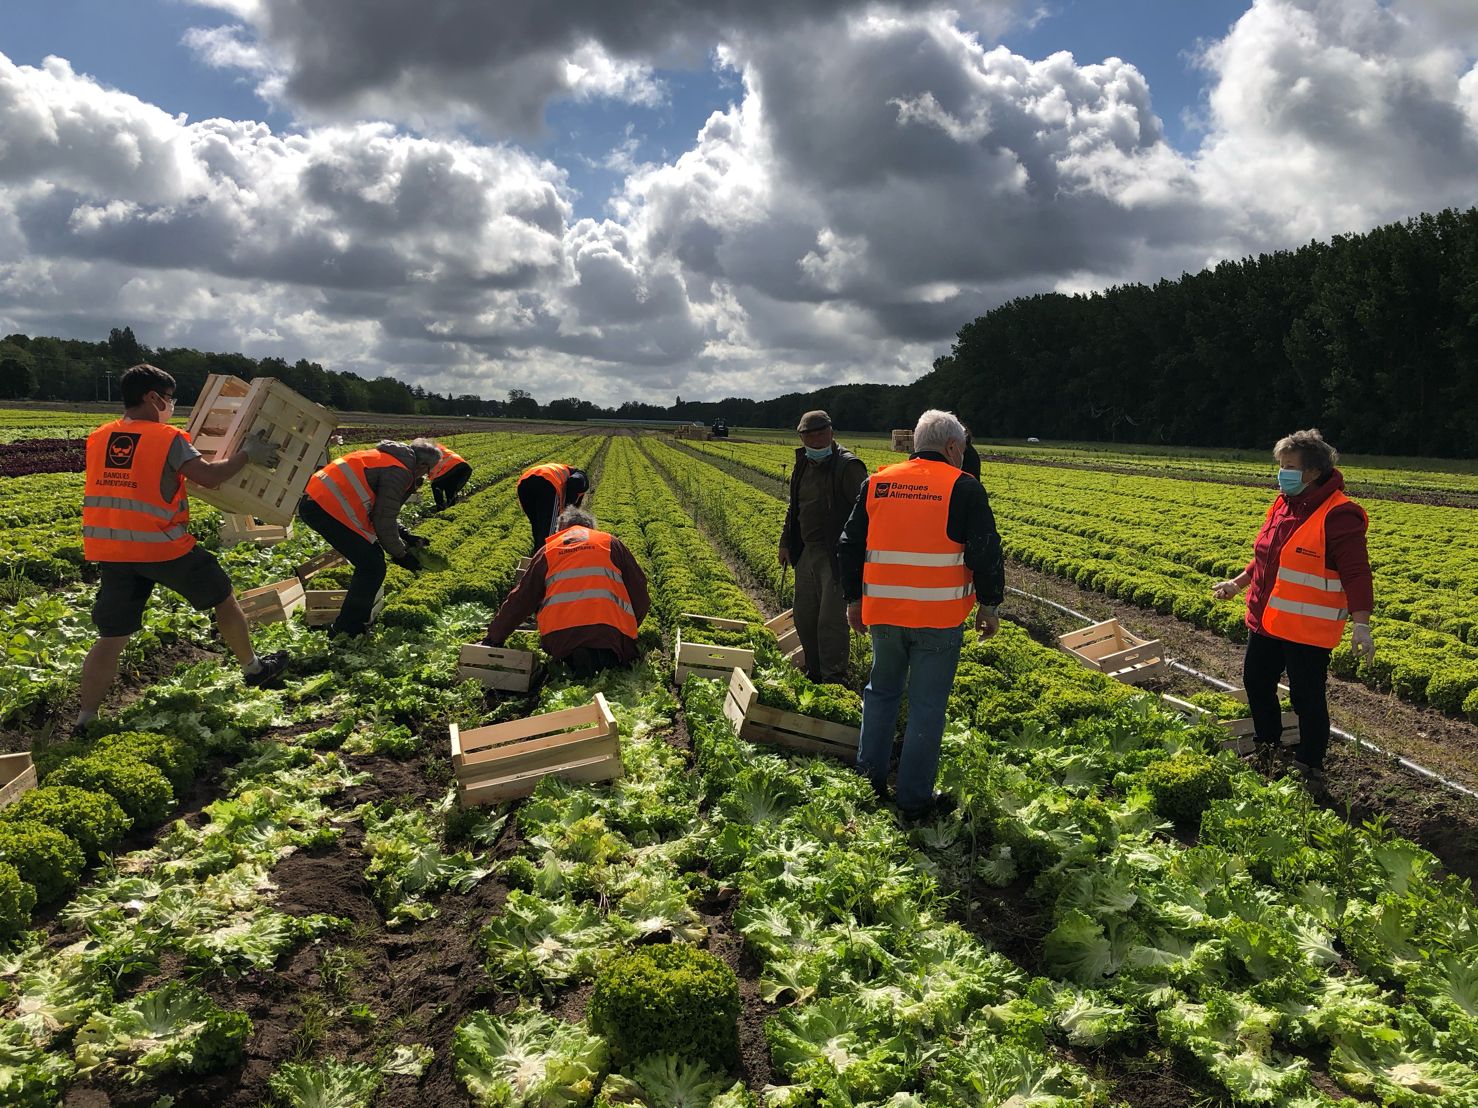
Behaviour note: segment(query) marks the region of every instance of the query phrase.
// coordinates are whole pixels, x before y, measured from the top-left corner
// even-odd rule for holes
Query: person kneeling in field
[[[339,614],[329,634],[360,635],[367,627],[386,572],[386,553],[399,566],[415,573],[422,567],[412,548],[429,546],[429,541],[399,527],[398,517],[404,502],[441,460],[441,449],[428,439],[419,438],[408,444],[383,439],[375,448],[353,451],[321,468],[310,479],[298,506],[298,516],[350,562],[355,569]]]
[[[205,488],[216,488],[240,472],[249,462],[271,468],[279,462],[278,449],[259,432],[231,456],[211,463],[195,448],[188,433],[168,424],[175,407],[175,380],[168,372],[142,363],[125,371],[120,380],[124,417],[95,429],[87,438],[83,508],[84,556],[100,566],[100,584],[91,615],[100,636],[83,661],[77,730],[93,719],[117,675],[119,659],[131,636],[141,628],[144,611],[156,583],[182,595],[196,610],[214,609],[221,636],[240,663],[248,685],[265,686],[278,682],[289,664],[285,652],[258,657],[252,648],[247,621],[236,599],[232,582],[213,554],[198,546],[190,530],[186,478]]]
[[[637,628],[651,606],[645,574],[627,548],[614,536],[596,529],[594,515],[579,507],[568,507],[559,515],[555,529],[535,554],[523,578],[505,600],[489,627],[484,643],[497,648],[537,609],[541,645],[553,660],[565,662],[578,676],[587,676],[617,665],[629,665],[638,658]]]

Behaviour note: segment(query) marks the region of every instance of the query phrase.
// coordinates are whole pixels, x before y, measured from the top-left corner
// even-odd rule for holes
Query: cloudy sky
[[[963,323],[1011,296],[1153,278],[1478,199],[1478,3],[1468,0],[959,0],[947,8],[926,0],[232,0],[8,0],[0,34],[0,330],[96,339],[127,323],[144,343],[276,355],[488,397],[522,386],[543,400],[572,394],[601,402],[773,394],[847,380],[907,381],[925,371]]]

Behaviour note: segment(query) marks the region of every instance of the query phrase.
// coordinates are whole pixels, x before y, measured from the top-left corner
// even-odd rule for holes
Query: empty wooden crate
[[[1076,658],[1086,667],[1129,684],[1138,684],[1163,672],[1167,666],[1159,640],[1141,640],[1122,628],[1117,619],[1110,619],[1083,629],[1060,636],[1058,640],[1063,649]]]
[[[757,689],[748,675],[736,667],[732,673],[725,704],[725,713],[742,740],[768,744],[802,752],[830,755],[851,764],[856,761],[861,729],[766,706],[760,703]]]
[[[296,576],[267,585],[248,590],[238,595],[238,601],[250,625],[286,621],[296,611],[305,606],[305,594],[302,582]]]
[[[788,609],[765,623],[765,627],[776,636],[778,647],[783,656],[798,669],[804,670],[806,666],[805,654],[796,629],[793,616],[793,609]]]
[[[231,513],[222,513],[220,517],[219,537],[221,547],[228,548],[244,543],[251,543],[261,546],[272,546],[292,536],[293,526],[291,521],[284,525],[262,523],[251,515]]]
[[[738,667],[748,674],[753,672],[754,652],[749,648],[710,644],[683,638],[682,628],[678,629],[674,654],[675,682],[680,685],[690,673],[719,680],[728,680],[733,669]],[[684,622],[720,630],[744,632],[749,629],[747,621],[687,613],[678,618]],[[690,635],[700,635],[702,630],[690,630]]]
[[[894,429],[891,433],[891,450],[900,452],[913,453],[913,429]]]
[[[215,490],[190,484],[191,494],[225,512],[251,515],[269,524],[288,525],[310,478],[318,467],[335,426],[334,412],[305,398],[274,378],[257,378],[249,383],[228,375],[211,374],[205,382],[187,428],[195,445],[208,460],[217,461],[236,452],[250,434],[260,430],[279,448],[280,460],[273,470],[251,463]]]
[[[528,691],[532,686],[539,667],[537,654],[529,651],[490,647],[482,644],[465,644],[459,652],[458,677],[474,679],[491,689],[509,691]]]
[[[295,573],[299,580],[305,582],[317,573],[329,568],[347,564],[347,559],[335,549],[329,549],[310,558],[302,564],[296,567]]]
[[[306,590],[304,594],[305,598],[305,620],[309,626],[327,626],[335,622],[342,608],[343,603],[347,595],[347,589],[330,589],[326,590]],[[383,609],[384,603],[383,587],[377,594],[367,623],[373,624]]]
[[[450,725],[451,757],[463,805],[488,804],[529,795],[544,777],[554,775],[574,782],[594,782],[620,778],[624,772],[620,756],[618,725],[603,695],[597,693],[591,704],[465,731]]]
[[[36,787],[37,777],[30,752],[25,751],[0,755],[0,808],[4,808],[15,801],[21,794]]]

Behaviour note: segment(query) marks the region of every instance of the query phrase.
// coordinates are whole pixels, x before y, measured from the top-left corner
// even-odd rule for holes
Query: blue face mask
[[[809,459],[816,462],[820,462],[831,456],[833,448],[829,445],[823,448],[818,448],[804,447],[806,454]]]
[[[1295,496],[1299,494],[1305,489],[1306,485],[1302,477],[1302,471],[1298,469],[1279,468],[1277,478],[1278,484],[1282,492],[1288,496]]]

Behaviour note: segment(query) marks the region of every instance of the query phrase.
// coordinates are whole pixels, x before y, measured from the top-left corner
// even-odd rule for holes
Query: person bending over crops
[[[441,511],[452,506],[470,479],[472,472],[471,465],[445,444],[437,444],[442,453],[441,459],[429,474],[429,481],[434,501],[433,511]]]
[[[981,483],[962,471],[967,432],[950,412],[931,410],[922,414],[914,431],[914,452],[906,462],[885,467],[866,480],[841,536],[837,554],[852,628],[871,635],[874,662],[864,694],[857,768],[885,798],[895,726],[903,693],[908,693],[909,710],[897,778],[897,805],[906,818],[919,819],[948,806],[949,800],[934,793],[947,702],[963,643],[962,623],[980,601],[974,625],[983,639],[999,630],[998,607],[1004,596],[1004,554],[988,499]]]
[[[386,553],[398,565],[414,573],[422,568],[413,548],[429,546],[429,542],[399,526],[399,512],[410,495],[441,460],[441,449],[429,439],[417,438],[409,445],[384,439],[374,448],[351,452],[316,471],[298,505],[298,516],[353,565],[353,574],[342,607],[330,630],[331,634],[359,635],[366,629],[386,573]]]
[[[517,487],[517,495],[521,506],[530,523],[533,541],[532,551],[537,554],[556,525],[556,521],[566,507],[582,505],[589,490],[588,477],[582,470],[560,463],[546,463],[531,467],[521,474]]]
[[[490,625],[484,643],[498,648],[536,610],[541,645],[553,660],[565,662],[577,676],[589,676],[606,668],[630,664],[638,658],[637,629],[651,606],[645,574],[627,548],[615,536],[598,530],[593,515],[580,507],[568,507],[560,514],[554,531],[535,554],[525,574],[505,600]]]
[[[94,718],[117,674],[119,658],[131,636],[141,628],[144,611],[156,583],[182,595],[196,610],[214,609],[221,636],[240,663],[248,685],[265,686],[278,682],[289,664],[285,652],[260,657],[253,651],[246,619],[236,599],[231,581],[213,554],[198,546],[190,530],[186,478],[205,488],[216,488],[251,463],[270,468],[277,466],[280,452],[260,432],[245,439],[242,449],[219,461],[207,461],[193,445],[189,433],[168,423],[174,411],[176,382],[170,373],[142,363],[126,370],[120,380],[124,417],[95,429],[87,439],[83,507],[84,556],[99,565],[99,586],[91,615],[100,636],[83,662],[77,732]]]
[[[1287,435],[1275,445],[1280,493],[1268,510],[1249,564],[1238,576],[1213,586],[1213,597],[1228,600],[1247,588],[1246,622],[1249,632],[1243,675],[1259,755],[1266,761],[1282,735],[1282,719],[1277,684],[1286,671],[1293,709],[1299,717],[1299,740],[1292,769],[1309,781],[1321,780],[1330,731],[1326,684],[1330,653],[1342,640],[1346,623],[1353,618],[1352,648],[1357,656],[1374,657],[1375,647],[1369,622],[1374,599],[1367,544],[1368,518],[1363,508],[1343,495],[1344,479],[1337,467],[1338,453],[1315,428]]]

